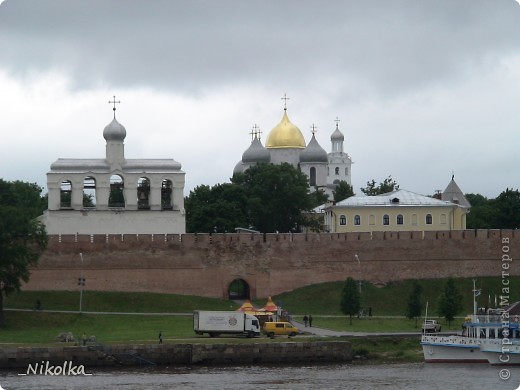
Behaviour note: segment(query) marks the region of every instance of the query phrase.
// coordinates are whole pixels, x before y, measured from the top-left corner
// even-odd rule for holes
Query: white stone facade
[[[102,159],[59,159],[53,163],[47,175],[48,197],[48,209],[40,218],[45,225],[48,234],[167,234],[185,233],[184,190],[185,174],[181,169],[181,164],[173,159],[126,159],[124,155],[124,140],[126,136],[126,130],[113,116],[114,120],[104,129],[103,135],[106,140],[106,157]]]

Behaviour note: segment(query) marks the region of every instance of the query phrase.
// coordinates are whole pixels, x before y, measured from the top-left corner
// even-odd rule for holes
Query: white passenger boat
[[[421,343],[423,350],[424,358],[426,362],[437,362],[441,363],[452,362],[459,362],[488,363],[488,359],[480,349],[481,338],[477,337],[468,336],[467,331],[461,335],[440,335],[422,334]]]
[[[495,364],[506,364],[515,365],[520,364],[520,312],[520,301],[504,309],[492,309],[465,317],[461,334],[453,335],[441,335],[423,334],[421,340],[425,362],[479,362]]]

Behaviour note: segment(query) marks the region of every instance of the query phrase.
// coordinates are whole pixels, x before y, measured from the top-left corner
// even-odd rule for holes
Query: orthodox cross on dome
[[[114,94],[113,99],[113,101],[111,101],[109,100],[108,104],[113,104],[114,106],[113,105],[114,117],[115,117],[116,106],[116,102],[118,104],[122,103],[120,101],[116,101],[116,97]]]
[[[335,120],[334,120],[336,123],[336,129],[339,129],[339,123],[340,121],[338,117],[337,116]]]
[[[260,128],[256,125],[258,124],[254,124],[254,127],[253,125],[251,133],[249,133],[252,137],[252,141],[256,138],[260,139],[260,135],[261,133]]]
[[[284,100],[284,111],[288,110],[287,109],[287,100],[290,100],[289,96],[288,98],[287,95],[285,92],[284,97],[281,98],[281,100]]]
[[[261,136],[261,132],[262,133],[259,127],[255,124],[254,126],[254,130],[256,135],[259,140],[260,140]]]
[[[311,128],[311,132],[314,136],[317,131],[317,126],[314,125],[316,124],[312,124]]]

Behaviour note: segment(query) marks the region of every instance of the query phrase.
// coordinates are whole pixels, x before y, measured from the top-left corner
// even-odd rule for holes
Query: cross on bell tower
[[[113,100],[108,102],[109,104],[113,104],[114,117],[115,119],[116,104],[120,104],[122,102],[120,101],[116,101],[116,97],[114,94],[113,99]]]

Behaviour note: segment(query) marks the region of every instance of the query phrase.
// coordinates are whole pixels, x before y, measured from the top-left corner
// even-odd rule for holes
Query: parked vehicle
[[[441,330],[441,325],[435,320],[426,320],[423,322],[422,329],[423,333],[433,333],[440,332]]]
[[[196,334],[201,335],[208,333],[212,337],[217,337],[221,334],[227,334],[244,335],[248,337],[254,337],[260,335],[260,327],[258,319],[255,316],[241,312],[233,311],[194,311],[193,318],[193,328]]]
[[[298,334],[299,332],[298,328],[293,326],[290,322],[265,322],[263,329],[263,333],[270,337],[274,337],[276,335],[281,335],[294,336]]]

